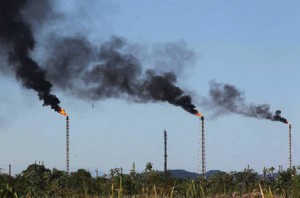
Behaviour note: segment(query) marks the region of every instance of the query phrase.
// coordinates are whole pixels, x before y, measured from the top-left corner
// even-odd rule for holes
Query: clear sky
[[[299,95],[300,53],[300,1],[292,0],[244,0],[194,0],[190,1],[170,0],[159,0],[102,1],[96,0],[81,1],[69,0],[63,1],[55,0],[53,4],[54,13],[60,16],[36,31],[37,45],[32,55],[41,63],[48,52],[44,45],[46,36],[53,33],[67,36],[79,35],[96,44],[106,41],[113,35],[124,37],[129,43],[141,46],[146,52],[154,46],[170,43],[180,43],[195,53],[195,61],[185,65],[178,79],[178,85],[191,94],[198,110],[207,116],[206,125],[206,146],[207,170],[216,169],[226,171],[241,170],[248,165],[261,173],[264,166],[274,166],[277,170],[279,164],[288,167],[288,126],[282,123],[243,117],[239,115],[230,114],[209,120],[210,110],[201,106],[201,98],[208,95],[209,81],[214,80],[219,82],[232,84],[244,91],[247,102],[258,104],[266,103],[271,105],[272,111],[280,109],[282,113],[292,124],[293,142],[293,164],[300,165],[300,147],[297,143],[300,138],[299,132],[300,126],[299,122],[300,94]],[[121,167],[127,173],[134,161],[138,171],[143,170],[147,162],[152,162],[154,169],[163,170],[163,129],[168,131],[168,169],[183,169],[194,172],[197,170],[198,140],[200,129],[199,119],[180,108],[166,103],[156,103],[138,104],[120,99],[106,99],[95,102],[83,101],[64,92],[54,86],[53,91],[61,100],[61,104],[70,115],[70,162],[71,170],[84,168],[92,171],[96,168],[107,173],[110,168]],[[0,168],[8,169],[8,164],[12,163],[13,173],[17,173],[36,161],[43,161],[47,167],[65,169],[65,118],[47,107],[43,107],[34,91],[22,88],[20,82],[16,81],[14,75],[2,70],[0,77],[0,152]],[[1,57],[1,62],[5,63],[5,57]]]

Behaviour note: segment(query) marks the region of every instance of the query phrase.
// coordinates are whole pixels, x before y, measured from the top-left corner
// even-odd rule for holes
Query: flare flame
[[[203,114],[199,113],[198,111],[195,115],[199,117],[203,116]]]
[[[68,116],[68,115],[64,109],[63,108],[59,108],[61,109],[57,112],[60,114],[64,116]]]

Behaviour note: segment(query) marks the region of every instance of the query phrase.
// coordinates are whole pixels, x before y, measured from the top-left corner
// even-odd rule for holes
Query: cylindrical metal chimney
[[[167,173],[167,133],[165,129],[164,132],[164,173]]]
[[[289,124],[289,167],[291,170],[292,166],[292,152],[291,149],[292,151],[291,147],[292,145],[291,144],[292,140],[291,131],[291,124]]]
[[[98,169],[97,168],[95,169],[96,175],[97,179],[99,175],[98,174]]]
[[[205,146],[205,129],[204,120],[204,116],[201,116],[200,120],[201,118],[202,130],[202,174],[205,179],[206,177],[206,161]]]
[[[11,176],[11,164],[9,164],[9,176]]]
[[[67,116],[66,119],[66,171],[69,175],[69,116]]]

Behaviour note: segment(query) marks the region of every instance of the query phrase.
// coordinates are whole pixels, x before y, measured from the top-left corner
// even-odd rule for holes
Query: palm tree
[[[272,179],[273,177],[273,173],[275,169],[274,167],[270,167],[269,170],[271,174]]]
[[[18,198],[18,196],[16,192],[15,192],[13,188],[11,188],[7,183],[6,185],[2,185],[0,189],[0,197],[11,198]]]
[[[263,169],[263,177],[265,181],[266,177],[267,172],[268,174],[269,168],[268,170],[265,166]]]
[[[153,164],[150,162],[149,161],[146,165],[145,170],[145,172],[151,172],[153,167]]]

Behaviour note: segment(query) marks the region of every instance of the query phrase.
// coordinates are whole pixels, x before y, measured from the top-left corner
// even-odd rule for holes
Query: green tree
[[[251,193],[252,190],[256,187],[258,179],[257,174],[253,169],[246,168],[248,169],[244,169],[244,171],[240,172],[232,172],[235,185],[235,190],[240,194]]]
[[[298,175],[294,175],[292,178],[291,184],[292,182],[291,191],[291,197],[300,197],[300,176]]]
[[[47,170],[44,165],[43,165],[31,164],[33,165],[29,165],[26,170],[25,170],[21,173],[25,183],[26,187],[26,193],[31,195],[35,197],[43,197],[47,195],[47,185],[48,177],[50,176],[51,172],[48,168]]]
[[[83,195],[85,196],[90,193],[93,194],[94,192],[95,194],[94,189],[88,187],[92,186],[92,182],[93,182],[91,174],[87,170],[83,169],[78,169],[77,172],[72,172],[69,177],[68,188],[74,193],[83,196]]]
[[[146,164],[145,171],[146,172],[151,172],[153,168],[153,163],[149,162]]]
[[[207,179],[207,181],[209,188],[208,193],[211,195],[230,195],[234,190],[233,179],[233,175],[226,173],[219,173]]]
[[[284,196],[285,197],[290,197],[290,195],[292,191],[292,187],[293,185],[292,180],[293,176],[296,176],[296,168],[294,167],[290,169],[288,169],[285,171],[280,171],[278,176],[275,181],[275,185],[276,191],[277,193]]]
[[[18,198],[18,196],[14,189],[7,184],[5,185],[1,185],[0,188],[0,197],[3,198]]]
[[[268,170],[265,166],[263,169],[263,178],[266,179],[266,176],[269,170],[269,168]]]
[[[66,197],[69,195],[68,192],[68,183],[69,177],[67,172],[58,170],[54,168],[51,172],[50,176],[48,178],[48,182],[47,180],[48,186],[48,195],[51,197],[60,197],[58,196]]]
[[[271,174],[272,179],[273,178],[273,174],[275,169],[274,167],[270,167],[268,170]]]

